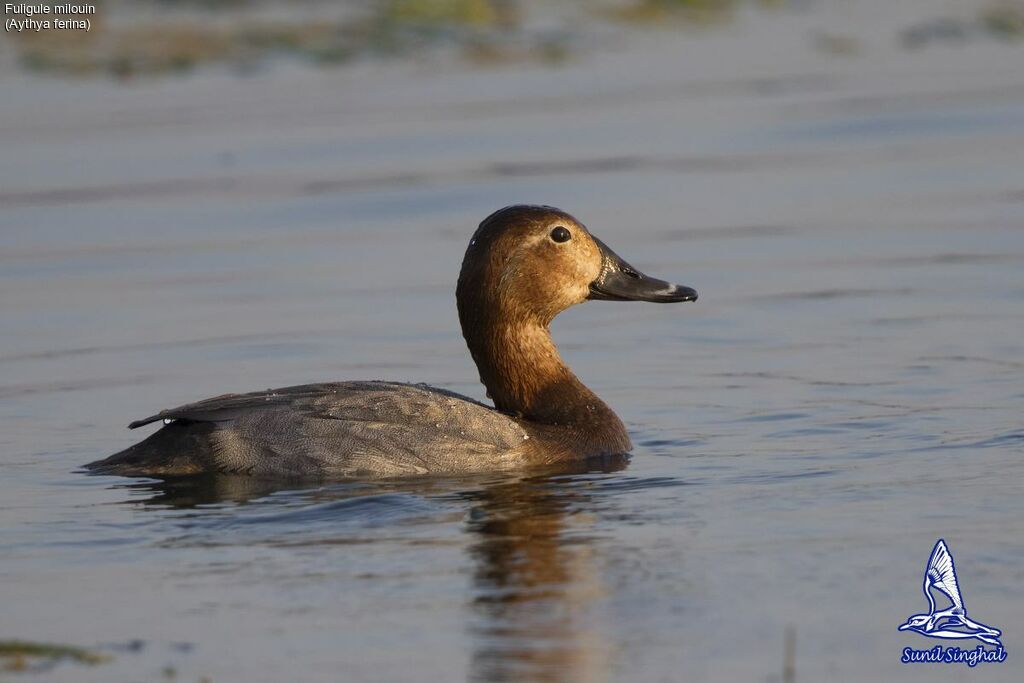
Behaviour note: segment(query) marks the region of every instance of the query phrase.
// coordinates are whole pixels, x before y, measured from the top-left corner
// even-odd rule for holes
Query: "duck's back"
[[[341,382],[297,386],[246,394],[228,394],[172,409],[130,424],[131,429],[161,420],[167,424],[145,440],[121,452],[86,467],[98,472],[128,475],[169,475],[212,471],[274,476],[314,477],[389,476],[433,472],[459,472],[510,469],[524,465],[528,433],[515,420],[484,405],[448,391],[427,386],[385,382]]]

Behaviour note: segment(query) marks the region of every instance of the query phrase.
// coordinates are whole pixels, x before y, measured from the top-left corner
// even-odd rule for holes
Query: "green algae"
[[[97,665],[110,660],[110,656],[84,648],[69,645],[15,640],[0,640],[0,671],[27,671],[54,664],[60,661],[67,661],[87,665]]]

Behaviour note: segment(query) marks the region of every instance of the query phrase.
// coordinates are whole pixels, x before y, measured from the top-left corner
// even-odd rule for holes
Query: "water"
[[[552,68],[430,70],[403,64],[363,64],[336,71],[278,71],[251,80],[211,73],[129,85],[40,81],[7,74],[0,106],[0,311],[0,637],[93,646],[115,658],[93,668],[64,663],[44,673],[46,680],[151,681],[173,670],[178,680],[783,680],[784,632],[794,630],[797,680],[1019,680],[1024,549],[1024,168],[1024,54],[1018,44],[989,41],[905,51],[891,26],[861,15],[847,23],[865,49],[846,57],[818,54],[806,35],[846,11],[832,6],[810,15],[760,16],[683,40],[668,32]],[[554,204],[574,213],[624,258],[650,274],[695,286],[701,301],[676,307],[592,302],[559,317],[553,331],[569,363],[627,422],[636,444],[632,461],[595,464],[590,470],[526,476],[346,483],[282,490],[243,478],[170,484],[81,475],[75,468],[136,441],[123,425],[157,410],[211,395],[332,379],[390,379],[428,382],[483,399],[459,333],[452,294],[462,251],[477,222],[494,208],[522,201]],[[972,618],[1003,628],[1008,662],[977,667],[900,665],[901,648],[933,645],[895,627],[924,608],[920,575],[938,537],[949,543]]]

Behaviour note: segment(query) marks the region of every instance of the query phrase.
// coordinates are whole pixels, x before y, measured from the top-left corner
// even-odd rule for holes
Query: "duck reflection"
[[[158,480],[133,481],[129,483],[116,485],[116,487],[133,493],[137,496],[125,502],[139,503],[153,507],[190,508],[231,503],[239,504],[258,499],[282,489],[282,483],[240,475],[203,474],[189,476],[171,477]]]
[[[601,681],[607,679],[608,653],[595,608],[604,591],[589,527],[588,496],[578,480],[555,475],[494,485],[472,494],[475,504],[471,510],[469,527],[479,538],[468,550],[475,563],[469,631],[475,642],[469,679],[485,681]],[[625,461],[603,462],[603,471],[625,467]]]
[[[594,480],[581,474],[620,471],[629,461],[623,455],[513,479],[385,481],[298,487],[292,491],[311,504],[390,492],[459,501],[468,504],[467,529],[474,539],[467,549],[472,566],[467,632],[473,643],[469,679],[484,681],[606,681],[609,655],[597,609],[605,592],[591,528],[593,503],[587,489]],[[133,492],[132,502],[160,508],[196,508],[227,503],[242,504],[280,492],[281,482],[260,481],[251,477],[218,475],[185,477],[132,483],[123,487]]]

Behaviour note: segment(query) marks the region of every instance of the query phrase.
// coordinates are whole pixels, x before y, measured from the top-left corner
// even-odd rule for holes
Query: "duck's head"
[[[629,265],[572,216],[556,208],[544,206],[516,205],[499,210],[485,219],[474,234],[467,249],[458,281],[457,297],[462,325],[495,315],[504,319],[525,320],[546,325],[561,311],[587,300],[641,301],[667,303],[697,300],[695,289],[652,278]]]

